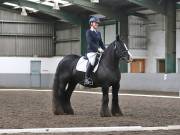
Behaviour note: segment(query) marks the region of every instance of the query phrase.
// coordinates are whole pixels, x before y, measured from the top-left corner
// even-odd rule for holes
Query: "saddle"
[[[88,58],[86,56],[82,56],[78,61],[76,67],[76,69],[77,71],[86,72],[87,70]],[[98,53],[97,54],[94,67],[93,72],[95,73],[97,71],[99,64],[99,63],[101,59],[102,54]]]

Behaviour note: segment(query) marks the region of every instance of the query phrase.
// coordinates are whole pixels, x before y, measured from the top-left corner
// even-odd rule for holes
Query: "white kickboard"
[[[84,59],[84,56],[82,56],[79,60],[76,66],[76,69],[77,71],[86,72],[87,68],[87,66],[88,60]],[[98,63],[95,67],[93,71],[95,73],[97,70],[99,65],[99,61]]]

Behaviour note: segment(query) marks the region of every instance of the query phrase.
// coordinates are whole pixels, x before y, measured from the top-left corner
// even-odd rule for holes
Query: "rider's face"
[[[99,25],[97,22],[92,22],[91,25],[94,29],[97,29]]]

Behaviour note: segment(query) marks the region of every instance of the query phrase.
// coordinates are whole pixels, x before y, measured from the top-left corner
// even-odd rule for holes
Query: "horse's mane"
[[[108,45],[109,46],[105,49],[108,50],[113,50],[112,47],[114,48],[114,45],[117,40],[114,40],[116,41],[114,41]],[[118,40],[120,43],[121,44],[125,43],[120,39],[118,39]]]
[[[115,41],[114,41],[107,46],[109,47],[107,47],[102,55],[102,59],[104,59],[106,56],[106,59],[109,59],[110,56],[114,55],[114,45]]]
[[[108,52],[108,53],[112,51],[113,50],[115,41],[113,41],[113,42],[109,44],[107,48],[105,49],[105,53]]]
[[[107,49],[113,46],[116,40],[114,41],[108,45]]]

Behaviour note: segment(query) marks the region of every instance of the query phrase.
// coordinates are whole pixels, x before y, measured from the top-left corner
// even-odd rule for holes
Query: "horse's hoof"
[[[118,117],[119,116],[123,116],[123,114],[121,113],[112,113],[112,115]]]
[[[106,110],[103,111],[103,109],[100,113],[100,116],[103,117],[111,117],[112,115],[109,110],[104,111]]]
[[[71,106],[72,105],[65,105],[63,109],[64,109],[64,113],[67,115],[74,115],[74,111]]]
[[[67,113],[70,115],[74,115],[74,111],[72,110],[69,112]]]
[[[64,115],[64,110],[63,112],[62,108],[55,108],[54,106],[53,111],[54,115]]]
[[[115,116],[123,116],[123,114],[120,108],[118,107],[112,107],[111,110],[112,115]]]
[[[112,116],[111,113],[100,113],[100,116],[103,117],[111,117]]]
[[[74,115],[74,113],[73,109],[71,109],[67,111],[66,109],[65,113],[67,115]]]
[[[54,113],[53,111],[54,115],[64,115],[65,113],[64,112],[54,111]]]

